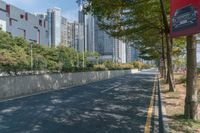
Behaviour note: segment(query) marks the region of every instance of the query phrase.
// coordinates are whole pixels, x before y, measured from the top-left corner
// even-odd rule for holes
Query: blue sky
[[[62,15],[71,21],[77,20],[78,14],[78,5],[76,4],[76,0],[3,0],[6,2],[16,6],[26,11],[33,13],[41,13],[46,12],[48,8],[57,7],[61,8],[62,10]]]

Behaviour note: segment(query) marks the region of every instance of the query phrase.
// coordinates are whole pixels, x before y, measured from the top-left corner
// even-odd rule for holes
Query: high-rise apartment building
[[[132,61],[137,61],[139,59],[138,56],[139,52],[138,54],[138,50],[137,50],[129,44],[128,43],[126,47],[127,49],[126,53],[127,57],[127,63],[134,62]]]
[[[98,21],[94,16],[90,15],[85,15],[85,17],[81,17],[81,18],[85,18],[84,24],[85,26],[85,43],[87,50],[87,51],[92,52],[97,52],[101,55],[103,56],[106,55],[112,55],[113,53],[113,48],[114,38],[109,36],[107,33],[99,29],[98,22]]]
[[[125,55],[127,55],[126,51],[127,53],[126,48],[127,44],[123,41],[121,40],[117,40],[119,41],[118,46],[119,44],[119,51],[118,62],[121,63],[126,63],[127,61],[127,56]]]
[[[72,24],[71,22],[72,28],[72,47],[77,51],[79,51],[79,23],[75,22],[73,22]]]
[[[87,27],[85,21],[85,15],[82,10],[82,5],[80,5],[80,10],[78,12],[78,50],[79,52],[83,52],[87,51],[87,41],[86,37],[87,33]]]
[[[78,26],[78,48],[77,48],[79,52],[85,52],[86,51],[86,47],[85,42],[86,42],[85,35],[85,24],[83,23],[79,23]]]
[[[61,45],[63,45],[67,47],[73,47],[73,23],[71,23],[68,21],[67,20],[65,17],[62,17],[61,20]]]
[[[85,38],[87,41],[86,40],[87,51],[91,52],[95,52],[96,48],[96,45],[95,34],[96,36],[95,31],[96,33],[95,28],[95,21],[94,17],[90,15],[86,15],[85,18],[85,25],[86,27]]]
[[[115,41],[113,47],[113,60],[114,62],[125,63],[129,63],[135,61],[139,59],[138,56],[139,53],[138,50],[137,50],[128,43],[125,42],[121,40],[117,39],[113,40]]]
[[[49,28],[49,42],[52,47],[55,47],[60,45],[61,43],[61,9],[56,7],[55,8],[49,9],[48,9],[47,13],[47,17]]]
[[[69,46],[68,39],[67,40],[68,32],[68,23],[66,18],[65,17],[61,17],[61,45],[68,46]]]
[[[114,42],[114,38],[110,36],[105,32],[99,29],[98,25],[96,23],[96,29],[95,27],[96,31],[96,35],[95,33],[96,39],[95,38],[96,42],[96,51],[100,53],[102,55],[113,55],[113,48]]]

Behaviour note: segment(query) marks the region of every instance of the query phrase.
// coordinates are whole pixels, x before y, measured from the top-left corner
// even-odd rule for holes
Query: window
[[[44,29],[46,26],[46,21],[44,21]]]
[[[50,37],[49,36],[49,34],[47,30],[46,32],[46,38]]]
[[[39,25],[42,26],[42,20],[39,20]]]
[[[13,19],[9,18],[9,25],[12,26],[12,20]]]
[[[6,11],[10,17],[10,5],[6,5]]]
[[[22,15],[21,13],[20,18],[23,19],[24,17],[23,13]]]
[[[27,22],[28,18],[28,13],[25,13],[25,19]]]

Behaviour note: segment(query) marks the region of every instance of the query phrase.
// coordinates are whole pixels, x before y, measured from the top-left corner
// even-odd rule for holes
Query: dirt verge
[[[167,84],[165,84],[163,79],[161,79],[161,88],[162,98],[164,105],[166,109],[166,117],[168,120],[167,124],[169,125],[170,131],[172,133],[200,133],[200,121],[186,120],[184,118],[184,105],[186,89],[185,86],[185,76],[182,74],[175,74],[176,90],[175,92],[170,92],[168,91],[169,89]],[[200,78],[198,81],[198,88],[200,88]],[[200,112],[200,105],[199,107],[199,114]],[[200,94],[199,96],[199,102],[200,100]]]

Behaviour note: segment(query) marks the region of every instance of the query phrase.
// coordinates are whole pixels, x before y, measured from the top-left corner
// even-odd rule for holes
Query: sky
[[[76,0],[3,0],[6,2],[10,4],[15,5],[15,6],[28,12],[35,13],[46,13],[47,9],[50,8],[57,7],[61,8],[62,12],[62,16],[66,17],[69,21],[77,21],[78,17],[78,6],[76,2]]]

